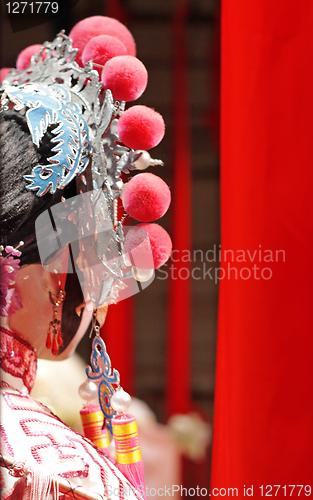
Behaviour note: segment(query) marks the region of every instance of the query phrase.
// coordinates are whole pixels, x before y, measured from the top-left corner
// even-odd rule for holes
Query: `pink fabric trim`
[[[51,416],[59,420],[52,412],[51,410],[43,405],[39,402],[31,398],[25,394],[20,394],[5,392],[3,396],[7,404],[12,410],[31,411]]]
[[[11,331],[3,327],[0,327],[1,336],[0,347],[0,366],[6,373],[22,379],[25,386],[30,393],[33,386],[36,374],[37,366],[37,357],[35,352],[31,346],[24,340]]]
[[[2,424],[0,422],[0,436],[1,448],[1,452],[2,454],[10,456],[12,458],[14,458],[14,452],[13,448],[9,442],[7,434]]]

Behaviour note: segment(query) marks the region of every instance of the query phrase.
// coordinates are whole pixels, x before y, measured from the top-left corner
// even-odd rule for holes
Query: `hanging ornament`
[[[95,325],[93,329],[96,334],[92,344],[91,365],[86,368],[86,373],[89,380],[80,386],[79,392],[82,397],[90,402],[94,392],[93,383],[98,386],[98,397],[100,406],[89,404],[81,412],[81,416],[85,434],[91,441],[106,452],[110,442],[105,430],[105,425],[113,436],[116,450],[117,467],[145,499],[145,490],[144,469],[141,454],[137,423],[134,416],[126,413],[131,403],[131,397],[119,386],[120,378],[118,371],[111,368],[111,362],[106,350],[106,346],[100,335],[99,325]],[[96,321],[96,313],[93,320]],[[103,416],[100,411],[101,407]]]
[[[58,307],[61,305],[65,298],[66,292],[61,288],[55,298],[52,295],[50,291],[49,294],[50,300],[53,306],[53,314],[52,319],[49,324],[46,341],[46,348],[50,350],[51,349],[53,355],[58,355],[58,348],[63,345],[63,341],[60,327],[61,323],[57,318]]]
[[[111,362],[106,350],[106,346],[100,335],[99,327],[96,325],[94,328],[96,335],[93,341],[91,357],[91,366],[86,367],[86,372],[87,376],[90,381],[96,381],[98,385],[98,397],[101,409],[106,420],[106,425],[112,434],[112,419],[115,414],[114,410],[111,406],[111,398],[115,391],[113,385],[119,386],[120,377],[118,371],[114,369],[112,371]]]

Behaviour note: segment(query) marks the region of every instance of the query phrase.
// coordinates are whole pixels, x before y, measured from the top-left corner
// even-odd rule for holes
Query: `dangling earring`
[[[127,412],[131,402],[131,396],[120,387],[120,376],[118,371],[111,366],[111,362],[106,350],[106,346],[100,335],[100,328],[96,321],[97,310],[93,316],[92,330],[96,333],[92,344],[91,365],[86,368],[87,380],[80,386],[79,391],[80,395],[88,404],[80,411],[85,434],[95,445],[100,447],[108,456],[109,437],[104,425],[104,423],[113,436],[116,453],[116,465],[136,489],[143,492],[143,498],[147,498],[144,493],[145,487],[144,471],[139,439],[137,423],[135,417]],[[91,403],[98,393],[100,407]]]
[[[47,334],[46,345],[47,349],[51,349],[52,355],[57,355],[58,351],[58,347],[60,347],[63,345],[63,341],[60,327],[61,321],[56,318],[57,314],[58,308],[61,305],[65,298],[66,292],[61,288],[55,298],[52,295],[49,291],[49,296],[50,300],[53,305],[53,315],[52,320],[49,324]]]

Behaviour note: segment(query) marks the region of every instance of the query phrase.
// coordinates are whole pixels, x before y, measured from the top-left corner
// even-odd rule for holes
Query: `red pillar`
[[[166,411],[168,416],[177,413],[185,413],[190,411],[191,401],[191,271],[191,263],[182,261],[183,253],[191,250],[191,168],[189,103],[188,84],[187,27],[188,0],[178,0],[173,27],[173,47],[174,55],[173,88],[174,115],[173,162],[172,201],[171,205],[172,225],[170,233],[173,241],[173,259],[168,262],[168,269],[171,269],[169,283],[168,320],[167,349]]]

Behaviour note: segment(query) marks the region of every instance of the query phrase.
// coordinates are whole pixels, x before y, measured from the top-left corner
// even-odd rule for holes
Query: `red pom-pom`
[[[82,65],[82,53],[87,43],[90,39],[100,35],[109,35],[116,38],[122,42],[126,48],[127,54],[135,56],[136,54],[136,47],[134,39],[129,30],[121,23],[115,19],[104,16],[92,16],[77,23],[72,29],[69,34],[69,36],[72,40],[72,46],[79,49],[76,58],[76,62],[80,65]]]
[[[161,115],[151,108],[141,105],[137,105],[126,110],[118,121],[117,126],[120,139],[127,147],[137,150],[146,150],[155,147],[163,138],[165,131],[165,125]]]
[[[140,97],[146,88],[148,80],[148,74],[146,68],[140,60],[133,56],[125,55],[120,55],[122,56],[114,57],[106,63],[103,69],[101,78],[103,82],[104,87],[110,89],[113,95],[114,99],[124,101],[131,101]]]
[[[171,254],[172,248],[172,243],[169,235],[160,225],[153,223],[142,223],[130,229],[126,235],[125,246],[125,250],[128,254],[130,260],[134,266],[140,269],[147,269],[152,268],[156,269],[163,265],[167,261]]]
[[[82,62],[84,66],[88,61],[92,59],[94,63],[104,66],[107,61],[112,58],[116,56],[122,56],[127,53],[125,45],[121,41],[116,38],[109,35],[99,35],[89,40],[84,49],[82,55]],[[101,77],[102,68],[94,67],[98,72],[100,77]]]
[[[122,198],[123,205],[127,213],[136,220],[144,222],[150,222],[158,219],[163,216],[168,209],[171,199],[171,195],[170,190],[166,183],[159,177],[151,173],[142,173],[134,176],[124,188]]]
[[[129,227],[124,228],[126,235],[124,245],[126,256],[132,265],[139,269],[154,269],[154,264],[152,251],[147,231],[139,226]]]
[[[10,72],[12,68],[3,68],[1,69],[0,70],[0,83],[4,80],[8,73]]]
[[[31,60],[31,58],[34,54],[38,54],[42,48],[42,44],[36,44],[34,45],[28,46],[28,47],[21,51],[17,58],[16,64],[16,68],[19,70],[23,70],[28,68],[30,64]],[[45,56],[44,52],[42,58],[44,61]]]

